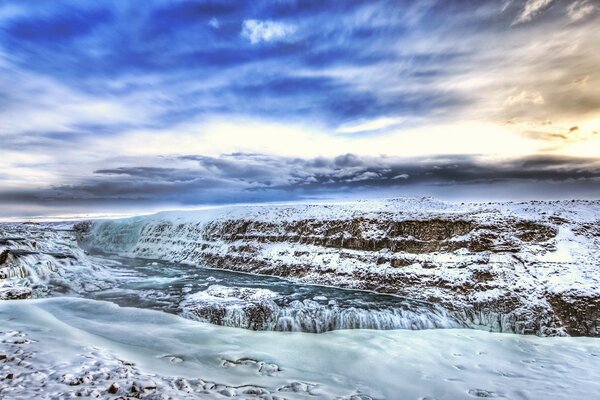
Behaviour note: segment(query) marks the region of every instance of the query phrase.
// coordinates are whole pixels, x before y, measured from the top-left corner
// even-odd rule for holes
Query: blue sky
[[[348,197],[422,195],[476,198],[480,194],[509,197],[599,197],[600,111],[600,6],[595,0],[431,1],[199,1],[18,1],[0,1],[0,213],[6,216],[63,213],[145,210],[233,202],[256,202]]]

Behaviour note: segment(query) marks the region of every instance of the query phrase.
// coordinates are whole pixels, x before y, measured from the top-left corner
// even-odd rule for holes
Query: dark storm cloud
[[[577,182],[580,187],[596,187],[600,181],[600,163],[593,159],[542,156],[517,159],[499,163],[489,163],[467,156],[453,156],[422,159],[369,158],[348,154],[332,158],[319,158],[307,159],[278,157],[259,154],[236,153],[217,157],[190,155],[181,158],[186,161],[192,161],[198,165],[192,168],[126,167],[95,171],[95,176],[75,185],[61,185],[39,190],[8,192],[0,193],[0,201],[8,203],[17,201],[36,204],[60,202],[90,204],[140,202],[144,204],[170,204],[193,205],[236,202],[293,200],[351,193],[359,194],[374,190],[382,190],[400,195],[410,195],[416,187],[430,187],[433,194],[439,187],[472,185],[509,187],[516,183],[528,182],[532,190],[541,183],[566,184]]]

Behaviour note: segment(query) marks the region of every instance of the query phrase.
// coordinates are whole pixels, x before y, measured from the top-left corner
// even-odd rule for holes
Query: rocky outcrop
[[[575,294],[570,296],[563,296],[554,294],[549,297],[549,302],[556,316],[565,327],[569,335],[576,336],[600,336],[600,297],[596,296],[583,296]]]
[[[231,242],[240,240],[264,243],[278,243],[287,242],[343,249],[370,251],[379,251],[383,249],[389,249],[393,252],[421,253],[435,251],[451,251],[467,244],[459,242],[452,242],[452,238],[470,233],[475,228],[470,221],[436,219],[421,221],[417,220],[389,221],[357,217],[349,220],[341,220],[321,221],[312,219],[284,223],[280,223],[246,220],[230,220],[209,222],[204,228],[200,238],[209,242],[222,241]]]
[[[32,290],[27,287],[9,287],[7,288],[0,288],[0,300],[14,300],[32,298]]]

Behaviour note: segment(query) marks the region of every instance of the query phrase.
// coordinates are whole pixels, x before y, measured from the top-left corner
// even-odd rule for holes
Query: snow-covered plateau
[[[600,341],[600,285],[600,201],[571,201],[508,203],[451,203],[425,198],[332,203],[220,207],[197,211],[167,212],[123,219],[48,223],[0,223],[0,363],[0,399],[120,398],[170,399],[237,398],[287,399],[306,398],[347,399],[455,399],[485,397],[516,399],[564,399],[600,397]]]

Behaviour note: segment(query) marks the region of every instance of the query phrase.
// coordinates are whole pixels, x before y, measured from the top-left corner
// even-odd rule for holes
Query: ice
[[[377,298],[372,299],[373,303],[368,305],[356,298],[354,302],[357,306],[340,307],[337,302],[322,304],[328,299],[324,296],[315,296],[314,300],[308,299],[286,301],[285,297],[268,289],[211,285],[206,290],[187,295],[180,305],[181,315],[187,318],[214,323],[220,325],[258,330],[272,330],[319,333],[342,329],[417,329],[454,328],[462,326],[443,309],[434,305],[410,304],[398,300],[389,304],[383,304],[383,298],[389,302],[396,298],[380,296],[381,303],[376,302]],[[364,308],[359,308],[360,303]],[[368,298],[366,294],[361,295]]]
[[[231,302],[256,301],[266,300],[277,297],[277,293],[267,289],[238,287],[231,287],[220,285],[211,285],[206,291],[198,292],[192,295],[188,296],[189,300],[193,301],[226,303]]]
[[[67,293],[82,293],[110,287],[115,281],[115,277],[118,273],[112,268],[118,265],[107,259],[100,262],[93,257],[89,257],[83,249],[79,247],[72,229],[68,229],[64,224],[13,224],[0,224],[0,255],[0,299],[5,294],[16,291],[23,292],[28,290],[30,296],[37,297]]]
[[[600,392],[600,373],[597,368],[600,355],[600,341],[592,338],[544,338],[458,329],[409,331],[342,330],[317,335],[283,332],[259,332],[222,327],[186,320],[177,316],[155,311],[120,307],[107,302],[62,297],[53,299],[10,301],[0,302],[0,355],[8,356],[0,361],[0,375],[12,377],[1,381],[0,396],[7,399],[48,399],[79,395],[116,398],[129,392],[134,385],[142,391],[141,396],[163,395],[175,398],[222,398],[223,393],[245,398],[273,395],[288,398],[348,398],[360,395],[381,399],[456,399],[486,397],[517,399],[559,399],[592,398]],[[107,391],[114,384],[115,395]]]

